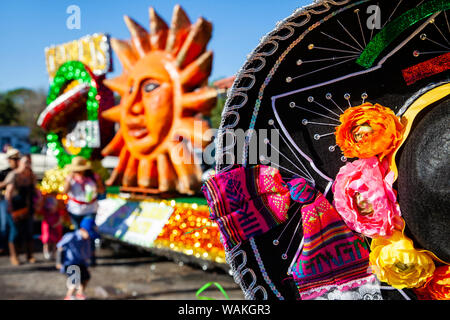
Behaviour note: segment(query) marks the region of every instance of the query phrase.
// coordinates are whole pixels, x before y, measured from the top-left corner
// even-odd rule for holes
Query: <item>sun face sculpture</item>
[[[212,68],[212,51],[205,51],[212,32],[212,24],[200,17],[193,25],[183,10],[178,4],[174,9],[170,28],[157,14],[154,9],[150,7],[150,33],[126,15],[125,22],[131,34],[131,41],[112,39],[111,44],[123,66],[123,73],[118,77],[104,81],[107,86],[121,95],[120,104],[102,113],[102,117],[120,124],[120,128],[111,142],[102,151],[102,155],[119,155],[119,162],[107,184],[121,183],[125,187],[157,188],[160,192],[176,190],[184,194],[191,194],[199,189],[202,174],[198,160],[193,152],[193,148],[203,148],[210,142],[212,135],[208,132],[209,124],[201,116],[209,113],[216,103],[217,91],[206,84]]]

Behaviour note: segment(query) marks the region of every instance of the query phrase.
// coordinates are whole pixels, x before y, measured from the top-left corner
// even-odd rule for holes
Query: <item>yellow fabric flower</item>
[[[424,252],[414,249],[413,241],[405,236],[400,231],[396,230],[390,238],[374,238],[371,244],[370,263],[373,273],[375,273],[380,281],[385,282],[398,289],[409,288],[416,288],[422,286],[432,276],[435,269],[434,263],[431,257]]]

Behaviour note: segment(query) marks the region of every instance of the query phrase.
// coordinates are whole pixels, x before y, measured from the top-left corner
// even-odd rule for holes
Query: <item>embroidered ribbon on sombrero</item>
[[[302,214],[304,244],[302,252],[293,267],[293,275],[302,299],[314,299],[334,290],[345,291],[368,284],[370,294],[379,293],[379,288],[375,284],[376,278],[368,272],[369,262],[369,253],[368,246],[365,241],[348,227],[333,207],[323,195],[317,191],[317,195],[313,203],[303,206],[301,210]]]
[[[211,209],[211,218],[217,222],[225,241],[224,245],[228,249],[243,241],[266,232],[287,220],[287,213],[292,199],[304,205],[301,210],[303,223],[304,247],[293,268],[293,277],[296,283],[302,299],[313,299],[321,296],[335,289],[346,291],[376,281],[375,276],[368,273],[369,261],[369,253],[367,245],[361,237],[350,230],[336,211],[324,196],[307,183],[304,178],[294,178],[289,183],[285,183],[277,169],[261,165],[250,168],[240,167],[217,175],[209,179],[202,188]],[[369,291],[373,293],[379,292],[378,286]]]
[[[260,165],[250,168],[239,167],[230,171],[218,174],[208,180],[202,188],[204,194],[211,209],[211,219],[216,221],[225,241],[224,246],[229,250],[239,243],[250,238],[264,233],[286,221],[288,217],[287,214],[291,200],[303,203],[312,201],[315,193],[315,189],[308,185],[304,178],[295,178],[285,184],[278,170],[267,166]]]

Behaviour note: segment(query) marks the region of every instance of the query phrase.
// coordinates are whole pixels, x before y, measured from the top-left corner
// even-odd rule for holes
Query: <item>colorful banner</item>
[[[50,46],[45,49],[45,56],[50,83],[52,81],[57,71],[61,65],[68,61],[79,61],[88,66],[96,76],[107,73],[112,69],[109,40],[107,35],[95,33],[70,42],[58,45]]]
[[[173,212],[174,208],[163,203],[151,202],[138,202],[128,201],[118,198],[109,198],[104,200],[99,200],[99,208],[96,222],[99,227],[99,231],[104,234],[112,236],[124,242],[148,248],[152,247],[154,241],[161,232],[164,226]]]
[[[126,243],[152,249],[173,257],[183,255],[192,262],[199,258],[204,266],[213,263],[222,266],[225,262],[225,252],[220,239],[220,234],[217,224],[209,219],[209,208],[203,198],[156,199],[134,200],[110,194],[107,199],[99,201],[99,207],[96,222],[102,235],[111,237]]]

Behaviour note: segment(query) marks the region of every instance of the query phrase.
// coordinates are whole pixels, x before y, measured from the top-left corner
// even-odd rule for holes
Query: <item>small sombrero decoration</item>
[[[71,163],[66,166],[69,171],[72,172],[82,172],[87,170],[91,170],[92,168],[90,164],[84,157],[78,156],[79,157],[74,157],[71,162]]]
[[[361,287],[358,292],[350,292],[340,285],[319,298],[329,299],[449,299],[448,275],[450,258],[448,209],[450,196],[449,175],[449,75],[450,57],[449,2],[444,0],[350,0],[334,1],[322,0],[297,10],[265,37],[250,56],[237,76],[224,109],[217,144],[217,175],[241,167],[248,168],[263,164],[278,169],[284,182],[301,177],[324,196],[333,209],[348,228],[368,245],[367,272],[377,278],[378,291]],[[302,299],[308,283],[300,279],[296,273],[305,260],[317,272],[326,265],[343,263],[355,257],[356,252],[339,245],[336,237],[328,238],[329,223],[318,226],[316,234],[322,234],[313,247],[334,249],[316,259],[311,253],[306,239],[312,232],[305,223],[307,206],[290,201],[286,220],[263,233],[259,233],[226,250],[236,279],[248,299]],[[240,224],[246,226],[252,223],[243,211]],[[328,222],[329,213],[324,213],[313,218]],[[329,281],[337,274],[333,270],[322,280]],[[230,196],[237,197],[240,191],[233,187]],[[240,141],[237,128],[247,133]],[[267,129],[273,130],[268,139]],[[233,133],[237,139],[228,139]],[[353,266],[348,272],[356,272]]]

